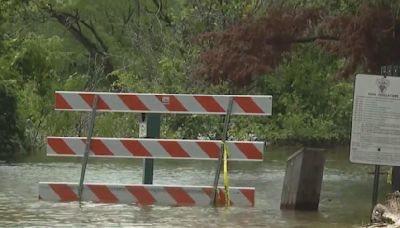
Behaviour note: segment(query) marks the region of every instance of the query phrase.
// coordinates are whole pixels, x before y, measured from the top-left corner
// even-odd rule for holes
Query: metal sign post
[[[373,209],[377,203],[379,191],[379,183],[380,169],[380,165],[375,165],[374,176],[373,188],[372,203],[372,211]],[[392,166],[392,175],[391,179],[392,185],[392,192],[396,191],[400,189],[400,167],[396,166]],[[399,76],[399,67],[397,66],[382,66],[381,69],[381,73],[384,77],[389,76]]]
[[[375,165],[372,198],[372,211],[377,203],[379,194],[379,186],[380,170],[382,165],[393,166],[392,171],[392,191],[398,189],[400,176],[397,166],[400,164],[400,160],[398,155],[400,148],[400,135],[399,131],[400,127],[399,123],[400,119],[400,81],[398,77],[399,71],[399,66],[383,66],[381,69],[381,75],[357,75],[355,80],[353,106],[352,128],[350,152],[350,161],[356,163],[371,164]]]
[[[220,155],[218,161],[217,168],[214,180],[213,189],[212,199],[211,204],[214,205],[216,204],[216,199],[217,195],[218,185],[223,159],[224,153],[224,148],[227,137],[228,130],[230,118],[231,116],[233,104],[233,97],[230,97],[226,114],[224,120],[224,124],[223,133],[221,139],[222,141]]]
[[[399,191],[400,189],[400,167],[398,166],[392,166],[391,180],[392,188],[392,192]],[[381,74],[384,75],[398,77],[400,76],[400,66],[396,65],[388,65],[390,66],[385,66],[381,67]]]
[[[373,209],[377,203],[378,196],[379,190],[379,185],[380,169],[380,165],[375,165],[374,176],[373,186],[372,203],[372,211]]]
[[[79,205],[81,205],[83,189],[83,184],[85,176],[86,169],[90,150],[93,132],[95,122],[97,105],[98,101],[98,95],[95,95],[93,99],[91,117],[90,116],[90,121],[88,127],[88,131],[85,148],[85,151],[82,163],[81,173],[78,191],[79,201]]]
[[[375,165],[374,174],[373,188],[372,199],[372,207],[371,211],[372,211],[377,203],[379,191],[379,185],[380,169],[380,165]],[[382,75],[386,76],[386,67],[381,67],[381,75]]]
[[[149,113],[141,113],[140,117],[139,128],[139,138],[159,138],[160,136],[160,124],[161,114]],[[146,158],[145,160],[144,158],[143,169],[143,176],[142,183],[145,184],[153,184],[154,159],[152,159]]]

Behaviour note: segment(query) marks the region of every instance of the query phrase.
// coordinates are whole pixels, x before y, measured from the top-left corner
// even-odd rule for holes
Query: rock
[[[381,204],[377,204],[374,208],[372,212],[371,218],[372,224],[371,224],[366,227],[400,227],[400,191],[395,192],[387,195],[385,205]]]

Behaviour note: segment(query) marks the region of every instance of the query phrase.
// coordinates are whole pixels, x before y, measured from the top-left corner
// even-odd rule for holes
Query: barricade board
[[[386,77],[379,75],[364,75],[360,74],[356,76],[353,104],[352,128],[350,152],[350,161],[356,163],[397,166],[400,166],[400,77]]]
[[[104,184],[90,184],[86,183],[83,188],[82,201],[87,201],[97,203],[122,203],[127,204],[150,205],[181,206],[209,206],[212,195],[212,186],[178,186],[156,185],[142,185],[144,184],[132,185]],[[78,201],[78,184],[72,183],[57,183],[41,182],[39,185],[39,197],[41,200],[57,202],[69,202]],[[229,187],[230,199],[231,206],[250,207],[254,207],[255,192],[255,188],[239,187]],[[217,198],[217,206],[223,206],[225,198],[223,188],[219,188],[219,194]]]
[[[98,94],[98,102],[96,111],[105,112],[127,112],[150,113],[170,113],[193,114],[216,114],[221,115],[226,113],[230,97],[233,97],[234,101],[232,109],[232,115],[271,115],[272,109],[272,97],[260,95],[203,95],[181,94],[161,94],[115,93],[93,92],[75,92],[57,91],[55,97],[55,104],[56,110],[75,111],[92,111],[92,105],[95,94]]]
[[[171,159],[217,160],[219,156],[221,148],[221,141],[215,140],[183,140],[131,138],[92,138],[90,153],[89,157],[95,157],[146,158]],[[85,148],[86,137],[47,137],[47,156],[73,156],[71,157],[83,156]],[[244,161],[262,161],[265,144],[264,142],[244,141],[226,141],[229,154],[229,160]]]
[[[176,186],[141,184],[133,185],[84,183],[84,180],[88,156],[93,157],[149,158],[145,162],[154,159],[174,159],[221,160],[222,150],[222,141],[216,140],[186,140],[131,138],[92,138],[92,132],[97,112],[126,112],[141,113],[143,120],[146,113],[175,114],[204,114],[225,115],[224,133],[228,127],[230,115],[242,115],[265,116],[272,114],[272,96],[254,95],[207,95],[185,94],[152,94],[60,91],[55,93],[55,109],[65,111],[78,111],[91,112],[91,124],[88,129],[88,137],[48,137],[47,150],[47,156],[70,156],[75,157],[84,156],[79,184],[75,183],[47,182],[39,183],[39,199],[58,202],[87,201],[103,203],[123,203],[145,205],[194,206],[203,206],[214,205],[216,192],[216,206],[225,205],[225,189],[229,186],[217,187],[218,183],[217,178],[220,170],[218,165],[214,186]],[[224,151],[228,152],[229,160],[244,161],[262,161],[266,144],[262,142],[246,141],[224,141]],[[234,206],[254,206],[255,196],[255,189],[244,187],[229,187],[229,194],[230,204]],[[151,181],[144,181],[144,183],[152,183],[152,172],[150,172]],[[145,164],[145,178],[147,169]]]

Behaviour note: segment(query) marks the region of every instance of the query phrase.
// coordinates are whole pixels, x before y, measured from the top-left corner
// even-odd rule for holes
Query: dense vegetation
[[[356,72],[378,73],[381,65],[398,63],[400,59],[399,24],[399,5],[396,1],[328,0],[307,1],[299,0],[262,1],[258,0],[205,0],[201,1],[155,0],[72,0],[68,1],[34,0],[0,0],[0,160],[10,160],[23,150],[32,151],[43,148],[46,135],[64,136],[85,135],[86,114],[53,112],[54,90],[152,92],[177,93],[240,94],[264,94],[273,95],[273,116],[268,118],[248,117],[234,117],[230,134],[236,138],[245,139],[251,134],[257,135],[258,139],[282,143],[303,142],[337,143],[349,141],[352,98],[352,79]],[[189,138],[220,131],[221,117],[175,116],[168,115],[162,118],[162,137]],[[102,136],[125,137],[137,136],[137,115],[128,114],[99,114],[94,133]]]

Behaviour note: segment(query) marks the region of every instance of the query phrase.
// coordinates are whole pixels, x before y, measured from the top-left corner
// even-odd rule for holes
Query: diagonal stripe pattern
[[[99,98],[97,106],[97,111],[108,112],[128,112],[151,113],[171,113],[194,114],[225,114],[231,96],[234,101],[232,109],[232,115],[271,115],[272,109],[272,97],[264,95],[203,95],[181,94],[153,94],[131,93],[80,92],[58,91],[55,95],[55,106],[56,110],[76,111],[91,111],[91,104],[96,93]]]
[[[210,204],[212,188],[211,186],[177,186],[155,185],[129,185],[107,184],[85,184],[83,191],[83,201],[88,201],[98,203],[119,203],[145,205],[187,206],[207,206]],[[77,192],[78,188],[78,184],[72,183],[57,183],[41,182],[39,185],[39,198],[46,201],[61,202],[69,202],[78,201]],[[254,207],[255,189],[246,187],[230,187],[230,198],[232,206],[249,207]],[[225,197],[222,187],[219,191],[219,197],[217,197],[217,205],[223,206]]]
[[[221,141],[215,140],[178,140],[166,139],[124,138],[92,138],[92,142],[90,152],[90,157],[107,157],[144,158],[175,159],[210,160],[215,160],[219,157]],[[82,137],[47,137],[47,156],[83,156],[85,148],[85,143],[86,139]],[[265,142],[245,141],[228,141],[227,145],[230,155],[229,160],[246,161],[263,161],[263,153],[265,146]]]
[[[272,97],[259,95],[207,95],[185,94],[149,94],[127,93],[87,92],[71,92],[61,91],[55,93],[55,110],[74,111],[92,111],[93,100],[97,95],[98,101],[95,111],[104,112],[164,113],[189,114],[206,114],[223,115],[227,113],[228,103],[233,97],[232,115],[243,115],[266,116],[272,114]],[[148,158],[169,159],[217,160],[221,152],[221,141],[215,140],[187,140],[132,138],[92,138],[88,156],[95,157]],[[211,202],[213,187],[209,186],[184,186],[146,185],[140,184],[136,185],[106,184],[85,183],[83,187],[82,200],[101,203],[122,203],[144,205],[195,206],[208,206]],[[47,137],[47,156],[57,156],[78,157],[83,156],[86,145],[86,137]],[[262,161],[266,144],[262,142],[246,141],[229,141],[225,143],[229,153],[229,161]],[[78,201],[78,183],[56,183],[44,182],[39,184],[39,199],[58,202],[67,202]],[[255,199],[255,189],[246,187],[229,187],[230,205],[237,206],[253,207]],[[216,205],[221,206],[225,205],[225,189],[219,188]]]

